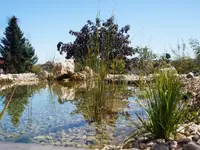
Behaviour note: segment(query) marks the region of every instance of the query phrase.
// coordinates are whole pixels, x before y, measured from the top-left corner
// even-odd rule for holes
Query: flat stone
[[[153,150],[169,150],[169,149],[166,145],[162,144],[156,144],[153,146]]]
[[[196,144],[191,142],[192,143],[190,143],[183,148],[183,150],[200,150],[200,146]]]
[[[191,140],[187,139],[183,139],[179,141],[178,140],[178,145],[183,145],[187,144],[191,142]]]

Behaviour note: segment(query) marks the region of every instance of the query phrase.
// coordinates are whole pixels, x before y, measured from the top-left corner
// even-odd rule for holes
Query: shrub
[[[153,138],[158,138],[167,139],[169,138],[171,134],[175,133],[177,129],[179,124],[183,123],[183,119],[185,118],[187,110],[186,103],[182,100],[180,99],[184,96],[183,95],[181,88],[181,83],[179,77],[177,77],[174,73],[169,70],[170,71],[159,72],[159,74],[154,77],[156,82],[150,83],[149,87],[145,89],[144,95],[147,103],[147,107],[141,105],[144,109],[147,115],[147,119],[145,120],[142,118],[137,114],[139,120],[141,121],[144,131],[147,132],[151,133],[151,134]]]
[[[42,69],[39,65],[35,65],[31,68],[31,72],[37,74],[41,72],[42,70]]]
[[[197,69],[197,66],[195,62],[192,58],[188,57],[181,57],[171,62],[171,64],[175,67],[178,72],[178,73],[182,74],[186,74]]]
[[[124,73],[125,65],[125,63],[123,59],[121,58],[122,59],[118,58],[115,58],[112,63],[111,66],[111,73],[112,71],[112,74],[114,69],[114,73],[120,74]]]

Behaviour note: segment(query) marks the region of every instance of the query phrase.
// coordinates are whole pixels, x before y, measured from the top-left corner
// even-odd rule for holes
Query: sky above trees
[[[19,24],[25,35],[30,41],[35,49],[39,59],[39,63],[43,63],[49,60],[58,58],[64,60],[64,54],[62,58],[56,48],[58,41],[70,42],[74,40],[74,37],[69,34],[69,30],[79,31],[86,22],[88,20],[94,20],[98,13],[100,18],[105,20],[114,14],[116,20],[120,27],[129,24],[131,27],[129,34],[131,35],[132,42],[131,46],[148,46],[155,52],[161,54],[167,51],[171,53],[171,47],[176,49],[177,41],[181,42],[182,38],[187,43],[189,38],[193,37],[199,39],[200,39],[200,21],[198,18],[200,14],[200,0],[169,0],[167,1],[153,0],[88,0],[36,0],[32,1],[22,0],[15,1],[11,0],[1,1],[0,10],[0,38],[2,38],[9,17],[13,15],[17,16],[19,19]],[[190,50],[188,44],[188,52],[191,57],[193,52]]]

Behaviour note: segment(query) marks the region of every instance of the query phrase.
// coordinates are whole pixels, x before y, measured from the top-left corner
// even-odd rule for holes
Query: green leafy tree
[[[200,44],[198,40],[196,39],[191,39],[190,38],[189,43],[194,52],[196,56],[196,58],[199,64],[200,64]]]
[[[22,73],[28,71],[32,68],[32,65],[36,63],[38,59],[36,55],[35,56],[35,51],[34,49],[28,40],[24,37],[23,33],[18,25],[17,20],[18,19],[14,16],[9,19],[7,29],[6,27],[4,34],[6,36],[1,39],[0,48],[0,53],[5,60],[6,61],[5,68],[6,68],[6,72],[13,73]]]

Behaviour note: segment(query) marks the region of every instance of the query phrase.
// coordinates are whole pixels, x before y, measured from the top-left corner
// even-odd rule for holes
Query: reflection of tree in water
[[[126,87],[122,85],[121,86],[113,87],[113,85],[105,85],[104,83],[100,83],[100,86],[97,86],[93,88],[88,88],[88,90],[77,90],[76,93],[76,101],[73,101],[77,108],[73,113],[74,114],[82,114],[85,120],[95,125],[95,129],[96,133],[95,137],[98,139],[98,144],[100,147],[104,145],[107,138],[111,140],[113,138],[114,130],[114,126],[119,115],[125,106],[127,106],[127,102],[126,102],[122,100],[125,95]],[[108,128],[112,130],[109,133]]]
[[[42,86],[31,85],[28,85],[24,86],[18,86],[15,91],[11,101],[8,106],[7,109],[8,114],[11,118],[13,125],[18,126],[20,118],[22,115],[25,109],[25,108],[29,103],[29,97],[30,97],[36,92],[40,91],[41,87]],[[3,98],[3,104],[5,104],[5,107],[8,102],[11,94],[12,94],[14,87],[9,89],[1,91],[0,94]]]

